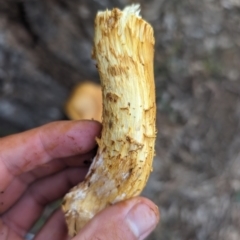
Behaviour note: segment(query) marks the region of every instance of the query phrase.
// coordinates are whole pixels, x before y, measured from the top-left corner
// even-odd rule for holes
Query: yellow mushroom
[[[153,71],[154,39],[152,27],[140,17],[139,12],[140,12],[139,5],[133,5],[125,8],[122,12],[116,8],[111,11],[107,10],[103,12],[98,13],[95,20],[95,32],[93,56],[96,59],[101,81],[103,98],[103,127],[101,139],[97,139],[99,147],[97,154],[84,181],[75,187],[65,196],[62,207],[65,214],[70,236],[73,236],[97,213],[106,207],[119,201],[139,195],[146,184],[152,168],[152,162],[154,154],[154,147],[156,134],[155,121],[156,110],[154,78]]]
[[[86,81],[86,82],[78,84],[75,86],[70,96],[65,105],[65,110],[66,114],[69,118],[73,120],[92,119],[96,120],[100,122],[102,121],[102,94],[100,85],[93,83],[89,81]]]

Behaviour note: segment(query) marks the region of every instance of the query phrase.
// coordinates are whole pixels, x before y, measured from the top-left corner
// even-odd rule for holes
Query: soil
[[[154,27],[156,40],[155,53],[155,76],[157,99],[157,123],[158,133],[153,173],[143,194],[151,199],[160,207],[162,221],[148,240],[240,240],[240,67],[240,0],[141,0],[142,14]],[[99,83],[97,71],[91,53],[95,15],[98,10],[115,7],[121,7],[136,1],[124,0],[33,0],[0,0],[0,137],[35,127],[45,123],[66,118],[63,111],[64,104],[71,90],[75,84],[87,79]]]

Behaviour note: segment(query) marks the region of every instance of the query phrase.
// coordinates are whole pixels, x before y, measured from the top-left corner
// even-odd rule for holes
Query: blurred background
[[[157,121],[158,135],[156,143],[156,155],[154,163],[154,171],[143,194],[157,203],[161,211],[161,223],[148,240],[240,240],[240,61],[240,0],[141,0],[142,16],[154,26],[156,40],[155,53],[155,77],[157,97]],[[98,84],[99,78],[91,54],[93,36],[94,18],[97,11],[114,7],[122,7],[136,1],[124,0],[0,0],[0,137],[23,131],[56,120],[67,119],[63,107],[74,86],[87,79]]]

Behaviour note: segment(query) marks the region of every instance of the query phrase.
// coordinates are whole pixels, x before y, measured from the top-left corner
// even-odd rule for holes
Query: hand
[[[67,121],[53,123],[22,133],[10,136],[0,139],[0,240],[22,240],[41,215],[46,205],[62,197],[68,190],[79,182],[83,180],[88,168],[88,163],[90,159],[94,157],[96,144],[94,138],[100,134],[101,128],[99,123],[92,121]],[[114,205],[101,212],[87,224],[77,236],[72,239],[77,240],[82,240],[101,239],[108,240],[117,239],[132,240],[143,239],[153,230],[157,223],[159,218],[158,212],[154,204],[148,200],[144,198],[137,197]],[[53,214],[38,233],[34,239],[39,240],[62,240],[69,239],[63,213],[59,208]]]

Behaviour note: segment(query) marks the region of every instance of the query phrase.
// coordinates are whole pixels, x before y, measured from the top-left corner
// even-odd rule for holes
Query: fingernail
[[[137,238],[138,239],[142,239],[149,235],[151,232],[156,226],[158,222],[158,213],[157,207],[153,208],[152,208],[146,204],[142,203],[138,203],[131,209],[127,216],[126,220],[129,226],[133,233]]]

